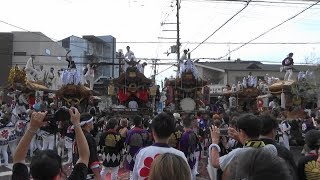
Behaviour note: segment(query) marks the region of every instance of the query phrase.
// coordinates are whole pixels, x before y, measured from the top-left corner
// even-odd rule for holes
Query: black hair
[[[229,122],[229,126],[236,126],[237,124],[237,117],[233,117]]]
[[[261,123],[260,119],[256,116],[252,114],[242,114],[237,121],[237,129],[242,130],[244,131],[249,138],[258,138],[260,134],[261,128]]]
[[[169,138],[172,133],[174,132],[175,128],[175,120],[173,115],[168,113],[163,112],[159,114],[152,120],[151,127],[153,132],[154,131],[158,138],[162,139]]]
[[[143,125],[144,128],[149,128],[150,125],[149,120],[147,117],[145,120],[144,118]]]
[[[277,119],[272,116],[268,114],[264,114],[264,115],[259,116],[259,118],[261,121],[261,133],[259,134],[264,135],[265,135],[269,133],[273,130],[279,127],[278,124]]]
[[[285,161],[276,155],[267,150],[263,148],[255,148],[244,152],[235,157],[231,162],[229,167],[227,171],[229,171],[227,179],[233,180],[237,179],[256,180],[268,180],[272,179],[277,180],[279,179],[284,180],[289,180],[293,179],[288,167]]]
[[[80,116],[80,122],[85,121],[86,121],[92,118],[92,116],[88,113],[82,113]]]
[[[87,121],[91,119],[93,117],[88,113],[84,113],[80,115],[80,122]],[[85,126],[85,125],[84,124],[84,126]]]
[[[192,124],[193,119],[193,115],[192,117],[190,114],[185,116],[182,118],[182,123],[185,128],[190,128]]]
[[[305,141],[308,147],[312,150],[318,150],[320,146],[320,131],[318,130],[311,130],[307,132],[305,136]]]
[[[135,116],[134,116],[132,120],[134,125],[137,126],[141,126],[143,119],[141,116],[137,115]]]
[[[219,120],[214,120],[213,123],[213,125],[219,128],[221,127],[221,121]]]
[[[10,122],[10,118],[9,114],[5,114],[0,120],[0,122],[2,125],[6,125]]]
[[[33,156],[31,161],[30,168],[30,173],[34,180],[47,180],[52,179],[56,176],[61,172],[63,172],[62,167],[62,162],[61,158],[55,151],[51,150],[40,150]]]
[[[112,118],[108,120],[110,121],[107,122],[106,128],[107,130],[112,129],[114,129],[116,126],[117,125],[119,124],[119,120],[116,118]]]

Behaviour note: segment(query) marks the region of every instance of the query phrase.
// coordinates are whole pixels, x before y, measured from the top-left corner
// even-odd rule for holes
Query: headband
[[[80,122],[80,125],[81,127],[88,123],[89,123],[93,121],[93,117],[89,119],[90,120]],[[73,126],[72,124],[71,129],[74,129],[74,125]]]

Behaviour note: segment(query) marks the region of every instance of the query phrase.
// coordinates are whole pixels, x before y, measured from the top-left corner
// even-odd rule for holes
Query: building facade
[[[7,80],[9,73],[10,68],[16,65],[21,68],[24,68],[29,58],[33,55],[35,56],[33,63],[34,63],[35,69],[40,69],[40,65],[43,65],[44,70],[49,71],[52,66],[56,74],[59,69],[66,68],[67,64],[63,59],[66,53],[66,50],[56,42],[52,40],[40,32],[16,32],[6,33],[0,33],[0,38],[1,60],[0,67],[7,67],[2,69],[0,73],[1,82],[0,84],[3,85],[7,84]]]
[[[13,34],[11,33],[0,33],[0,59],[1,59],[0,63],[0,67],[2,67],[0,73],[0,86],[3,86],[7,84],[7,82],[11,66],[12,66],[12,53],[13,45]]]
[[[71,36],[59,41],[60,45],[66,49],[66,51],[70,51],[68,55],[69,56],[71,56],[73,61],[75,62],[76,66],[79,71],[82,71],[83,65],[84,67],[87,63],[88,64],[86,57],[86,55],[88,51],[88,44],[87,40],[84,39],[76,36]]]
[[[82,71],[85,66],[92,63],[97,65],[95,71],[94,89],[101,92],[101,94],[105,94],[104,92],[109,83],[111,79],[119,77],[119,61],[116,56],[116,39],[112,36],[99,36],[87,35],[80,38],[81,37],[71,36],[66,38],[60,41],[60,43],[67,51],[71,50],[69,54],[75,62],[78,70]]]
[[[31,55],[35,55],[34,64],[36,69],[38,69],[40,65],[43,65],[44,69],[48,71],[52,66],[56,71],[67,67],[67,63],[64,59],[66,54],[66,50],[56,42],[52,40],[40,32],[13,32],[13,50],[12,65],[17,65],[20,67],[24,67],[27,61]]]

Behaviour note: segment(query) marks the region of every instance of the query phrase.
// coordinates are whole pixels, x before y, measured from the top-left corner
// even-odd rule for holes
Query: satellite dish
[[[59,59],[57,60],[61,61],[61,57],[60,56],[56,58]]]

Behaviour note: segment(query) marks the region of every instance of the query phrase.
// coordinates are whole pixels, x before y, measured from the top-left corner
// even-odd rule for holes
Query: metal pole
[[[178,72],[180,71],[179,61],[180,59],[180,31],[179,20],[179,16],[180,2],[179,1],[181,0],[176,0],[177,10],[177,15],[176,13],[177,21],[177,44],[176,43],[177,49],[177,54]]]
[[[156,67],[157,59],[155,59],[153,60],[154,66],[154,74],[153,78],[154,86],[156,86]],[[153,112],[156,112],[156,105],[155,96],[153,96],[152,106]]]

